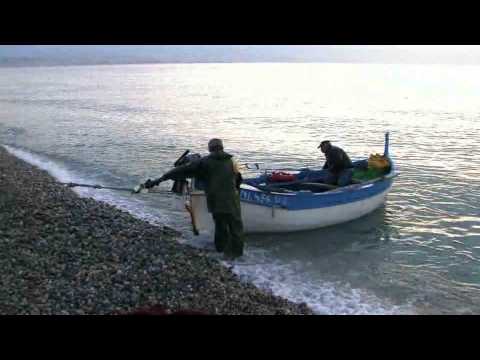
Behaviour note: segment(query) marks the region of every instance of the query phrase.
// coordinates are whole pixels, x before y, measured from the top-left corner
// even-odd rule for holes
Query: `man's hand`
[[[149,179],[145,182],[144,187],[147,189],[149,189],[155,186],[158,186],[161,182],[165,181],[165,179],[162,175],[162,177],[156,180],[153,180]]]
[[[155,186],[156,185],[155,182],[150,179],[149,179],[145,182],[144,187],[147,189],[149,189]]]

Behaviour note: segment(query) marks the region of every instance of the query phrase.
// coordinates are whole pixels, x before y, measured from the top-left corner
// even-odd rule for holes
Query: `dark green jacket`
[[[163,179],[180,180],[189,177],[195,177],[201,180],[205,183],[205,190],[207,198],[207,204],[209,212],[214,213],[225,213],[240,216],[239,182],[241,181],[241,175],[235,171],[231,155],[222,151],[213,153],[189,164],[177,167],[163,175]]]
[[[353,166],[350,159],[343,149],[332,145],[325,154],[326,158],[326,161],[322,169],[327,169],[333,173],[338,174],[345,169],[350,168]]]

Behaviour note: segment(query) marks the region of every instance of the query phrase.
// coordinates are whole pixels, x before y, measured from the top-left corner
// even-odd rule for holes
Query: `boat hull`
[[[311,196],[307,201],[315,207],[301,209],[289,209],[277,202],[278,205],[268,206],[242,200],[241,205],[242,217],[245,233],[278,233],[310,230],[351,221],[366,215],[381,206],[385,201],[392,184],[392,180],[385,180],[385,184],[377,184],[378,189],[372,184],[369,188],[352,190],[350,194],[343,192],[326,197],[321,194]],[[211,214],[208,213],[205,194],[201,191],[196,191],[191,194],[191,202],[196,227],[202,233],[214,234],[214,225]],[[349,196],[353,193],[357,194],[363,190],[369,192],[363,197],[357,197],[353,201],[348,201]],[[299,203],[298,199],[287,199],[287,201]],[[283,196],[279,194],[270,196]],[[334,203],[337,197],[338,202]],[[242,190],[246,192],[251,190]]]

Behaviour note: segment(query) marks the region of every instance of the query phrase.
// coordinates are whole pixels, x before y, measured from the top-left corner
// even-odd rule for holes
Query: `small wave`
[[[298,303],[304,302],[318,314],[337,315],[356,315],[411,314],[415,313],[415,309],[408,304],[398,306],[381,299],[366,290],[353,288],[347,283],[325,281],[314,279],[300,270],[304,267],[293,264],[283,264],[278,260],[270,259],[263,253],[253,250],[245,257],[246,266],[241,263],[233,267],[233,271],[243,279],[250,281],[259,287],[272,292],[277,295]]]
[[[7,145],[3,145],[6,150],[11,154],[24,161],[39,168],[48,172],[52,176],[61,182],[78,182],[86,180],[79,177],[74,174],[55,162],[47,158],[40,155],[35,154],[31,152],[20,148]]]
[[[107,190],[99,190],[88,188],[77,187],[72,190],[82,197],[90,197],[98,201],[107,203],[127,212],[140,219],[145,220],[158,225],[170,225],[170,219],[161,209],[148,207],[141,200],[130,197],[123,197],[113,191]],[[48,172],[53,177],[63,183],[73,182],[78,183],[92,183],[92,179],[83,175],[78,172],[68,168],[68,166],[52,160],[46,156],[34,153],[20,148],[7,145],[3,145],[8,152],[30,164]]]

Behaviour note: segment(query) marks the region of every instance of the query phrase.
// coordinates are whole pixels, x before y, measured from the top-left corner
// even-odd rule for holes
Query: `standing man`
[[[350,159],[344,150],[331,144],[328,140],[320,142],[322,143],[318,146],[325,155],[326,161],[323,167],[327,172],[324,182],[331,185],[345,186],[350,184],[353,173],[352,169],[353,165]]]
[[[241,175],[237,167],[230,154],[224,152],[222,140],[218,139],[211,139],[208,144],[209,155],[202,158],[189,164],[177,167],[168,172],[161,177],[153,181],[148,179],[144,185],[147,189],[157,185],[166,180],[179,180],[188,177],[196,177],[205,182],[205,189],[208,210],[212,215],[215,225],[215,247],[218,252],[224,252],[227,259],[233,259],[243,255],[244,243],[243,223],[241,218],[240,199],[239,192],[242,179]]]

